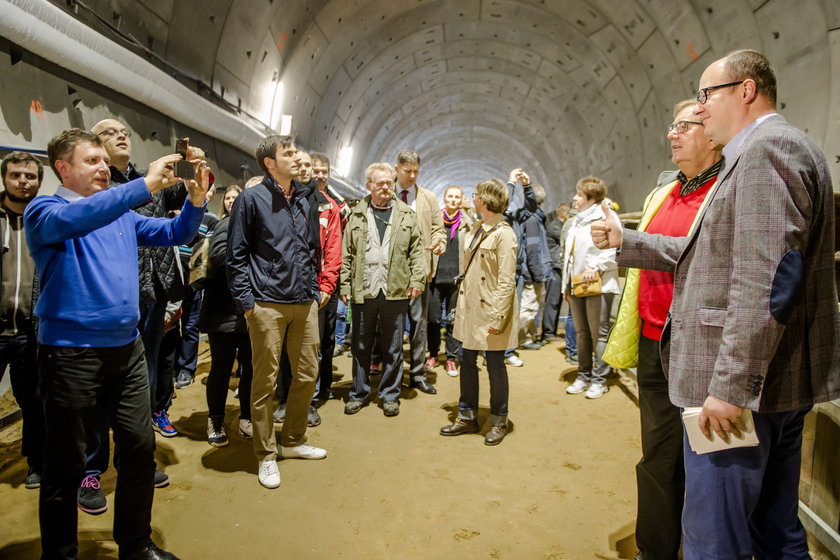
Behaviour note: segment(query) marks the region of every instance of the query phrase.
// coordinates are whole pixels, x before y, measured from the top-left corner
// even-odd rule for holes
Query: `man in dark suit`
[[[798,489],[803,419],[813,404],[840,397],[840,320],[834,276],[834,230],[832,186],[825,158],[814,142],[776,113],[776,80],[772,69],[763,54],[743,49],[712,63],[701,76],[696,112],[710,138],[724,145],[724,169],[694,232],[684,239],[625,231],[616,222],[593,227],[593,238],[599,247],[620,247],[619,265],[674,272],[674,298],[660,346],[673,404],[682,407],[703,407],[699,419],[701,431],[727,439],[743,430],[742,411],[751,409],[760,445],[697,455],[685,444],[686,498],[683,514],[683,558],[809,558],[805,532],[798,518]]]

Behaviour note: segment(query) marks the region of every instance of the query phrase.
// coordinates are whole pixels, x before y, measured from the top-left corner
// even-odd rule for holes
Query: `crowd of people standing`
[[[565,338],[567,359],[578,368],[565,393],[601,399],[612,367],[638,369],[643,456],[638,466],[637,559],[676,558],[681,545],[685,558],[739,558],[785,550],[790,558],[807,558],[804,530],[795,515],[803,416],[814,403],[840,396],[837,296],[834,286],[831,185],[821,151],[775,112],[775,75],[761,53],[740,50],[707,67],[696,99],[677,103],[667,134],[678,173],[666,175],[648,198],[636,230],[623,228],[602,179],[590,176],[578,180],[571,206],[563,202],[547,216],[541,208],[547,193],[521,168],[512,169],[506,183],[494,178],[477,183],[470,204],[460,186],[445,189],[442,209],[435,194],[418,186],[421,157],[409,149],[365,169],[366,197],[350,204],[329,186],[330,161],[324,153],[305,154],[289,136],[269,135],[254,151],[263,176],[225,188],[220,218],[206,210],[216,188],[202,149],[161,157],[141,171],[131,163],[131,131],[115,118],[61,133],[48,143],[49,164],[62,183],[54,196],[36,196],[44,172],[38,158],[16,151],[2,159],[3,308],[0,347],[24,416],[23,451],[29,465],[25,487],[39,488],[42,558],[75,558],[77,509],[96,515],[109,507],[98,481],[107,465],[112,431],[117,482],[114,534],[122,559],[174,559],[150,540],[153,491],[169,482],[154,464],[154,430],[164,437],[178,436],[168,414],[174,391],[193,384],[200,331],[208,334],[211,362],[206,388],[208,445],[219,447],[229,444],[225,407],[231,375],[239,377],[237,434],[252,441],[262,487],[275,488],[282,484],[277,459],[325,459],[328,451],[308,444],[307,429],[322,424],[317,405],[334,397],[332,357],[348,346],[352,354],[351,385],[343,412],[356,415],[377,399],[386,418],[400,414],[405,340],[408,344],[407,387],[432,396],[437,392],[429,373],[441,368],[461,383],[457,416],[439,430],[444,437],[479,433],[479,355],[483,355],[489,380],[490,412],[483,444],[497,446],[508,436],[509,367],[522,367],[522,353]],[[744,430],[743,411],[751,410],[760,445],[728,451],[726,465],[687,448],[678,407],[701,406],[700,429],[726,440]],[[337,344],[340,305],[351,313],[349,334]],[[621,294],[616,323],[611,329],[615,296]],[[619,282],[618,265],[629,267],[624,285]],[[179,177],[185,162],[192,178]]]

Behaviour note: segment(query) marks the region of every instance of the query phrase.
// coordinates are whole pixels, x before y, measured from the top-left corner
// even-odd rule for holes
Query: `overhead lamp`
[[[265,124],[271,128],[276,130],[280,123],[282,111],[283,94],[284,90],[282,82],[278,80],[276,74],[274,78],[266,83],[263,93],[263,113],[261,119]]]
[[[348,177],[351,171],[353,154],[353,150],[352,146],[348,145],[341,148],[339,151],[335,168],[336,171],[341,177]]]
[[[291,135],[293,116],[286,114],[281,115],[280,123],[279,134],[283,136]]]

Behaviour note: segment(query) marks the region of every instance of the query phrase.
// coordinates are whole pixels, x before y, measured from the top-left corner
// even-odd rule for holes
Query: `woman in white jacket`
[[[592,399],[599,398],[607,391],[606,378],[611,368],[602,360],[610,325],[610,313],[614,296],[620,292],[618,280],[615,249],[601,251],[593,245],[590,233],[591,223],[605,218],[600,203],[606,197],[607,187],[603,181],[595,177],[586,177],[577,182],[573,205],[577,212],[565,242],[563,282],[565,296],[569,302],[577,334],[577,340],[579,367],[576,381],[566,389],[567,394],[576,394],[586,391],[585,397]],[[601,294],[578,298],[573,292],[573,277],[581,275],[584,282],[591,282],[601,278]],[[593,349],[596,356],[593,363]]]

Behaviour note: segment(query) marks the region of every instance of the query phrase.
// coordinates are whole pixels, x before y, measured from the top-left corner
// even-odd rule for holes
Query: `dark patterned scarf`
[[[680,196],[686,196],[695,191],[703,185],[710,179],[718,175],[723,165],[724,160],[722,159],[693,178],[689,180],[681,170],[676,178],[680,181]]]

